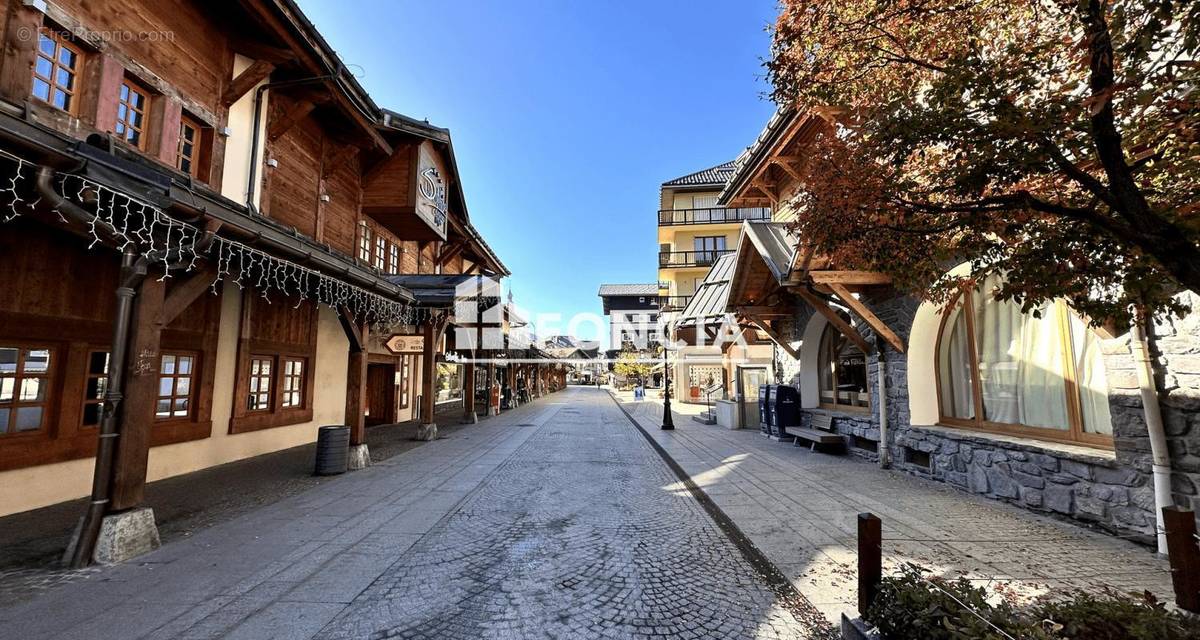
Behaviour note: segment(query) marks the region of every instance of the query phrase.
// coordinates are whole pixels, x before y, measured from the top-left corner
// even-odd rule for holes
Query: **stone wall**
[[[1118,533],[1152,540],[1155,519],[1149,442],[1127,335],[1102,342],[1109,387],[1115,451],[1110,453],[1079,446],[1043,444],[1034,440],[937,426],[912,426],[910,422],[906,356],[885,346],[890,459],[895,469],[946,483],[963,490],[1018,505],[1031,510],[1087,522]],[[1200,511],[1200,299],[1191,299],[1198,311],[1183,319],[1157,323],[1150,332],[1161,403],[1171,453],[1176,503]],[[871,384],[871,414],[806,409],[801,420],[806,427],[815,412],[830,414],[837,432],[847,436],[848,452],[872,460],[879,459],[871,444],[880,438],[878,419],[878,353],[868,355],[868,373]],[[907,343],[919,300],[890,293],[863,298],[865,303]],[[813,313],[806,308],[793,319],[793,334],[798,340]],[[877,338],[864,326],[859,329],[872,344]],[[794,375],[784,383],[797,383]]]

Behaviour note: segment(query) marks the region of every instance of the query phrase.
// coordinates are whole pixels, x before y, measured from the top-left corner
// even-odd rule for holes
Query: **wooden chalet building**
[[[0,83],[0,274],[6,286],[0,305],[0,516],[92,494],[94,507],[86,518],[76,564],[88,561],[91,543],[114,518],[147,519],[143,496],[145,482],[311,442],[319,425],[350,424],[353,461],[366,464],[365,425],[420,418],[432,438],[437,410],[473,411],[475,378],[448,361],[445,332],[452,325],[456,286],[509,274],[469,221],[448,131],[377,107],[292,0],[7,1]],[[151,524],[106,561],[144,550],[158,539]]]
[[[772,206],[774,221],[743,223],[726,309],[762,327],[775,343],[785,364],[782,382],[799,387],[803,426],[828,423],[850,452],[911,473],[1032,510],[1089,522],[1120,534],[1154,539],[1158,503],[1200,508],[1200,469],[1194,455],[1200,448],[1200,363],[1193,354],[1200,350],[1200,314],[1148,328],[1153,378],[1138,371],[1139,341],[1127,327],[1110,332],[1094,330],[1062,300],[1044,306],[1041,319],[1021,312],[1017,304],[992,300],[987,284],[944,309],[894,288],[883,274],[841,269],[790,233],[786,223],[793,217],[789,201],[802,186],[797,169],[812,150],[813,133],[829,125],[819,117],[782,110],[739,159],[718,204],[730,207]],[[1164,433],[1170,465],[1154,464],[1150,431]],[[1142,397],[1158,398],[1157,404],[1144,407]]]

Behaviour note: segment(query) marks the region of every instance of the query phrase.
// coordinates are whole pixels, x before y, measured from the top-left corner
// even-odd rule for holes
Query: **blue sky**
[[[536,313],[601,313],[597,290],[601,283],[655,282],[657,261],[655,227],[660,182],[731,159],[752,142],[773,111],[761,62],[770,52],[766,28],[778,11],[774,0],[683,0],[611,1],[534,0],[434,2],[423,0],[299,0],[302,8],[380,105],[451,129],[471,219],[513,273],[510,283],[517,304]]]

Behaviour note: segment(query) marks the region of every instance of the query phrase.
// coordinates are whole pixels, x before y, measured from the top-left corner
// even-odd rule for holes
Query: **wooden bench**
[[[814,450],[817,445],[835,444],[845,446],[845,439],[834,431],[831,416],[824,414],[810,414],[811,422],[811,428],[795,427],[785,427],[784,432],[797,438],[794,445],[799,446],[801,440],[810,442],[810,450]]]

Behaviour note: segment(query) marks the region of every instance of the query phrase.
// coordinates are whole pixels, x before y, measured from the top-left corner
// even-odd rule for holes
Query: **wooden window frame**
[[[280,387],[279,406],[284,409],[302,408],[307,405],[308,398],[305,392],[305,380],[308,373],[308,357],[281,356],[279,372],[280,378]],[[297,374],[289,372],[288,365],[298,364],[301,371]],[[294,404],[289,401],[289,394],[295,394],[298,399]],[[289,384],[294,381],[294,388],[289,389]]]
[[[394,243],[389,243],[389,248],[388,273],[395,274],[399,274],[400,256],[400,249],[398,244]]]
[[[13,379],[12,400],[4,403],[0,407],[9,410],[8,421],[0,425],[0,439],[46,436],[53,424],[54,409],[57,404],[55,396],[58,365],[61,351],[52,344],[5,340],[0,342],[0,347],[18,350],[13,374],[0,374],[0,379]],[[45,372],[26,376],[24,369],[26,351],[44,350],[49,353],[49,361]],[[41,408],[41,418],[38,428],[20,431],[15,430],[18,409],[36,407]],[[23,382],[28,379],[37,379],[42,381],[44,392],[41,402],[23,401],[19,399]]]
[[[1002,435],[1025,437],[1045,441],[1111,450],[1115,447],[1112,435],[1083,432],[1083,413],[1079,393],[1069,315],[1071,311],[1064,301],[1054,300],[1055,313],[1062,343],[1071,347],[1060,354],[1064,361],[1064,392],[1067,396],[1068,429],[1063,430],[989,421],[984,418],[982,384],[979,368],[979,355],[975,340],[974,309],[966,309],[971,284],[954,297],[941,313],[935,345],[934,360],[936,399],[940,425]],[[971,419],[947,416],[943,412],[941,357],[943,337],[948,319],[961,304],[966,322],[971,384],[975,417]],[[1094,331],[1085,321],[1085,331]]]
[[[73,115],[77,114],[81,95],[79,90],[85,59],[83,50],[63,35],[64,31],[43,27],[38,32],[38,41],[35,47],[35,58],[30,81],[30,97],[54,109]],[[41,49],[41,37],[47,38],[55,43],[55,50],[51,64],[50,78],[46,78],[37,72],[37,58],[46,58]],[[56,82],[59,69],[66,69],[72,78],[75,87],[69,90]],[[75,54],[75,68],[68,68],[60,63],[59,59],[63,48]],[[34,94],[34,79],[40,79],[49,86],[46,100]],[[62,91],[67,97],[66,108],[59,107],[52,101],[56,89]]]
[[[869,374],[867,378],[867,405],[863,406],[838,403],[838,391],[833,389],[834,402],[830,403],[823,398],[822,393],[826,391],[823,387],[823,376],[824,372],[819,370],[817,382],[818,394],[818,407],[825,410],[856,413],[870,413],[873,403],[871,396],[870,381]],[[831,323],[827,323],[818,342],[817,360],[819,368],[825,350],[833,346],[827,342],[827,338],[833,336],[840,336],[845,340],[849,340]],[[836,385],[839,367],[836,358],[830,357],[830,363],[832,367],[832,375]],[[866,364],[867,356],[864,352],[864,366],[870,371]]]
[[[254,353],[249,358],[250,369],[247,374],[247,385],[245,391],[246,402],[244,406],[247,413],[270,413],[276,404],[274,391],[277,368],[277,356],[268,354]],[[254,370],[255,363],[266,363],[270,369],[264,376],[261,372],[261,365],[258,374]],[[266,396],[265,406],[254,406],[251,399],[257,396]],[[251,383],[258,381],[258,389],[251,389]],[[262,382],[266,380],[266,388],[264,392]]]
[[[386,237],[381,233],[377,233],[374,246],[375,250],[374,258],[372,264],[373,267],[380,271],[385,271],[387,264],[387,248],[389,243]]]
[[[234,384],[235,401],[227,432],[234,434],[304,423],[312,421],[314,413],[313,407],[318,316],[316,305],[309,303],[303,308],[312,314],[309,332],[302,345],[251,338],[251,319],[256,304],[264,304],[254,291],[248,289],[242,292],[242,313],[239,335],[237,365]],[[252,358],[270,359],[273,367],[269,391],[269,409],[249,409],[249,393]],[[282,366],[287,359],[304,360],[301,407],[282,406],[283,383]],[[293,313],[302,313],[306,311],[297,310]]]
[[[106,388],[111,351],[106,347],[89,350],[85,361],[83,398],[80,410],[79,425],[80,429],[91,429],[98,428],[103,418],[103,409],[105,402]],[[91,366],[93,357],[101,354],[105,357],[105,363],[103,372],[98,373],[91,371]],[[98,406],[98,412],[95,423],[89,423],[85,421],[89,406]],[[101,396],[95,398],[88,392],[93,380],[97,381],[96,386]]]
[[[176,169],[199,180],[204,180],[202,163],[205,157],[205,152],[206,128],[196,119],[184,112],[180,118],[180,129],[178,138],[176,160]],[[190,155],[185,154],[186,133],[189,128],[194,132],[191,144],[192,150]],[[183,165],[185,160],[190,164],[186,169]]]
[[[198,384],[198,370],[200,358],[200,354],[193,351],[161,349],[159,353],[159,385],[155,399],[154,414],[154,422],[158,424],[172,422],[191,422],[196,409],[196,396]],[[175,403],[179,400],[185,400],[187,404],[187,414],[182,416],[175,415]],[[168,378],[172,380],[172,390],[169,396],[161,396],[161,388],[162,380]],[[190,371],[185,375],[179,372],[179,358],[190,358]],[[169,403],[167,416],[158,416],[158,402],[167,399]],[[188,391],[183,396],[178,393],[179,380],[184,378],[188,379]],[[165,372],[164,362],[167,357],[175,357],[175,363],[171,373]]]
[[[116,122],[113,131],[120,141],[141,151],[145,151],[148,147],[148,141],[151,130],[151,111],[154,98],[153,94],[145,85],[126,74],[121,81],[116,98],[118,102]],[[141,110],[136,109],[130,99],[122,98],[120,94],[121,90],[128,90],[130,97],[135,93],[143,96],[143,105]],[[141,127],[135,127],[130,121],[129,116],[130,112],[135,112],[141,115]],[[136,142],[130,141],[128,131],[136,131],[138,135]],[[125,107],[126,113],[125,117],[120,116],[121,107]],[[124,132],[117,130],[124,127]]]
[[[372,263],[371,258],[373,249],[372,232],[370,225],[365,220],[359,222],[359,260],[368,266]]]
[[[400,355],[401,362],[400,366],[401,378],[401,388],[399,402],[399,409],[407,409],[410,405],[411,376],[413,355]]]

